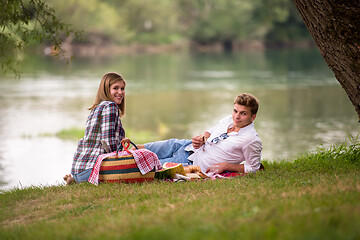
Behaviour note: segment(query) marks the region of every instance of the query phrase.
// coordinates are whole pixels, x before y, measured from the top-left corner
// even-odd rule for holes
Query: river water
[[[17,79],[7,76],[0,77],[0,188],[5,189],[62,184],[62,177],[70,171],[73,154],[76,148],[77,141],[58,138],[56,133],[64,129],[75,128],[83,129],[88,113],[87,108],[92,105],[102,74],[111,71],[115,71],[123,75],[127,81],[126,94],[127,114],[123,121],[128,137],[138,144],[144,141],[174,138],[188,138],[201,133],[232,111],[232,101],[236,94],[246,92],[254,94],[260,101],[260,108],[254,124],[264,145],[263,160],[276,161],[290,160],[321,145],[328,146],[332,143],[343,143],[349,134],[356,136],[360,130],[356,113],[347,96],[316,49],[304,50],[291,49],[231,54],[208,54],[176,53],[153,55],[129,55],[110,58],[76,59],[69,63],[48,57],[29,55],[24,56],[21,78]]]

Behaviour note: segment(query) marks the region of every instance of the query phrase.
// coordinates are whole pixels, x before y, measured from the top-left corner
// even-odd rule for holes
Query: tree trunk
[[[319,48],[321,53],[329,67],[334,73],[336,78],[346,92],[350,100],[354,106],[360,120],[360,0],[293,0],[298,9],[304,21],[306,26]]]

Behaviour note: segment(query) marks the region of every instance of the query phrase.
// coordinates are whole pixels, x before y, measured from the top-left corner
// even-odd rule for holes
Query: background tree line
[[[14,62],[17,62],[19,54],[25,45],[47,41],[57,48],[61,48],[62,40],[71,44],[78,41],[76,37],[81,29],[84,33],[85,43],[104,45],[103,43],[114,43],[119,45],[140,44],[162,44],[184,42],[203,45],[219,44],[226,50],[231,50],[238,45],[248,42],[256,41],[268,46],[275,45],[287,45],[300,42],[312,42],[310,35],[304,25],[304,21],[325,60],[348,95],[360,118],[359,51],[359,38],[360,26],[359,21],[360,1],[322,0],[230,0],[223,1],[213,0],[123,0],[119,2],[115,0],[70,0],[66,1],[52,0],[0,0],[1,7],[0,14],[0,56],[1,70],[8,68],[14,69]],[[295,10],[294,3],[299,11]],[[68,24],[72,25],[70,29]]]
[[[228,0],[224,1],[212,0],[124,0],[120,1],[112,0],[69,0],[65,1],[57,0],[0,0],[2,7],[0,11],[0,61],[2,70],[12,69],[16,72],[15,64],[21,62],[21,56],[25,47],[29,45],[36,46],[45,44],[53,46],[52,53],[59,54],[65,48],[71,55],[75,52],[72,47],[67,49],[63,46],[89,45],[103,48],[108,45],[128,46],[133,45],[180,45],[200,47],[205,46],[210,50],[220,46],[222,50],[232,50],[236,48],[247,47],[252,43],[259,47],[313,42],[292,0],[274,0],[270,1],[258,0]],[[85,47],[85,53],[89,51]]]
[[[109,41],[116,44],[126,45],[135,43],[142,44],[171,44],[185,41],[197,44],[208,45],[220,43],[227,49],[231,49],[235,45],[251,41],[257,41],[270,45],[287,45],[291,43],[312,40],[292,0],[273,0],[269,1],[259,0],[228,0],[224,1],[212,0],[179,0],[175,1],[163,0],[69,0],[65,1],[57,0],[49,0],[46,2],[56,10],[56,14],[60,20],[71,25],[76,30],[84,30],[84,36],[83,41],[87,42],[98,41]]]

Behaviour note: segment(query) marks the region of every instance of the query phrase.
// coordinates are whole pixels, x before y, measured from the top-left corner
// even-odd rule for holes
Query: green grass
[[[69,128],[63,129],[55,133],[42,133],[37,136],[41,137],[57,137],[61,139],[68,140],[77,141],[84,137],[85,129],[74,127]],[[137,144],[143,144],[147,142],[159,140],[164,136],[156,132],[152,132],[144,130],[140,131],[131,129],[130,128],[126,128],[126,135],[127,137],[132,136],[131,140],[135,139]],[[25,138],[29,138],[32,136],[24,135],[22,136]]]
[[[81,129],[73,127],[74,128],[70,128],[61,130],[54,135],[62,139],[66,139],[73,140],[77,141],[84,137],[85,129]]]
[[[231,179],[205,180],[182,183],[156,182],[143,184],[102,184],[95,186],[88,183],[68,186],[34,187],[23,189],[14,189],[0,193],[0,239],[197,239],[356,239],[360,239],[360,144],[357,140],[348,145],[333,146],[327,149],[319,148],[313,153],[308,153],[291,162],[264,162],[265,171]]]

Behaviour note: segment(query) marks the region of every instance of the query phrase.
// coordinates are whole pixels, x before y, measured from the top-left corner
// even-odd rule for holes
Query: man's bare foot
[[[67,174],[69,175],[65,175],[63,178],[66,182],[68,185],[76,183],[75,179],[70,175],[72,174]]]

